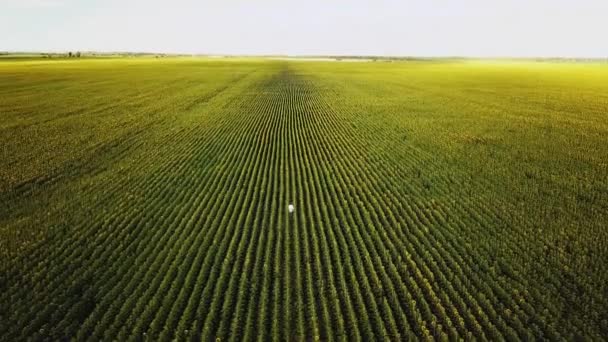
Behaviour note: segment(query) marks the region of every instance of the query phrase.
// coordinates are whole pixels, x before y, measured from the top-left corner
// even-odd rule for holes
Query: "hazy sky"
[[[608,57],[608,0],[316,0],[224,0],[210,1],[198,0],[0,0],[0,51],[61,51],[74,50],[171,52],[225,54],[318,54],[442,56],[535,56]]]

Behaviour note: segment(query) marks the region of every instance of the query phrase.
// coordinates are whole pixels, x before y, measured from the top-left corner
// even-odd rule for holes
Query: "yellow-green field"
[[[538,340],[608,339],[608,64],[510,61],[448,61],[344,62],[246,59],[145,58],[69,60],[0,59],[0,340],[213,340],[388,340],[425,339]]]

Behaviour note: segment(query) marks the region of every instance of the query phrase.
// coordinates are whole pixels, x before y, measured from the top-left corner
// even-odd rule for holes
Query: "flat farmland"
[[[0,340],[7,340],[396,340],[419,339],[461,340],[602,340],[608,338],[608,67],[606,63],[463,60],[348,62],[231,58],[182,58],[16,59],[0,60]]]

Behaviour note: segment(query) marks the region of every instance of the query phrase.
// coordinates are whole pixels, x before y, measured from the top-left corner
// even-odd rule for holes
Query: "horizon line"
[[[304,58],[350,58],[371,59],[376,58],[383,59],[561,59],[566,60],[570,59],[579,60],[608,60],[608,56],[597,57],[583,56],[561,56],[557,55],[519,56],[515,55],[511,56],[497,55],[493,56],[467,55],[393,55],[357,54],[292,54],[270,53],[218,53],[198,52],[194,53],[188,52],[170,52],[136,51],[80,50],[51,50],[47,51],[41,50],[0,50],[0,55],[21,54],[30,54],[51,55],[75,53],[78,52],[86,54],[109,55],[123,54],[126,55],[153,55],[176,56],[239,57],[271,57]]]

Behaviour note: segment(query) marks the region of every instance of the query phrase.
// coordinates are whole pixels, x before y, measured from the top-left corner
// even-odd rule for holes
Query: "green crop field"
[[[454,340],[603,340],[608,338],[608,64],[591,62],[476,61],[462,60],[349,62],[230,58],[139,58],[62,59],[10,58],[0,61],[0,341],[38,340],[388,340],[427,339]]]

